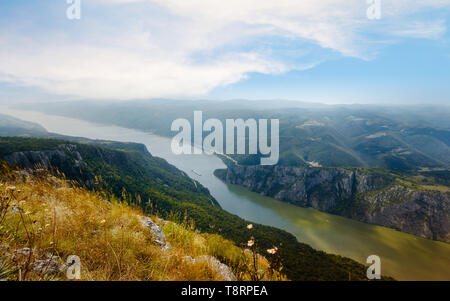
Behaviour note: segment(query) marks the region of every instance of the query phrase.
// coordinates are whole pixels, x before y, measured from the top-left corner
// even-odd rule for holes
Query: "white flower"
[[[253,229],[253,225],[251,224],[250,223],[247,227],[248,230],[249,228],[249,230]]]
[[[272,249],[267,249],[267,253],[272,254],[272,255],[276,253],[277,251],[276,247]]]
[[[255,242],[254,239],[252,239],[248,241],[247,245],[248,247],[252,247],[253,246]]]

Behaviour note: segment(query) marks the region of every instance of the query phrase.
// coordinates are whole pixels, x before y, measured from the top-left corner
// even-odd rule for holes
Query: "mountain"
[[[450,167],[450,108],[445,106],[436,107],[430,106],[393,107],[353,105],[330,106],[326,105],[286,102],[276,105],[269,102],[245,101],[229,101],[221,102],[158,100],[144,102],[110,103],[86,102],[66,102],[29,106],[29,109],[57,115],[67,116],[99,123],[110,124],[152,132],[165,136],[173,136],[177,134],[171,131],[171,123],[178,118],[184,118],[192,121],[195,109],[203,111],[204,119],[215,118],[223,121],[227,119],[270,119],[275,118],[280,120],[280,158],[279,165],[302,167],[316,165],[328,167],[382,167],[395,170],[412,171],[426,168],[437,169]],[[256,156],[232,156],[245,166],[258,164],[260,156]]]
[[[193,222],[196,229],[205,233],[218,234],[232,241],[238,246],[248,241],[253,235],[258,247],[258,252],[265,254],[265,250],[282,245],[284,273],[292,280],[347,280],[350,274],[353,280],[366,280],[365,266],[350,259],[318,251],[305,244],[299,243],[293,235],[275,228],[256,224],[250,233],[247,228],[248,222],[223,210],[203,186],[189,178],[183,173],[163,160],[152,156],[141,145],[90,141],[91,145],[53,139],[5,138],[0,138],[0,157],[12,165],[25,168],[37,163],[42,167],[48,167],[56,174],[63,173],[67,179],[91,190],[103,192],[108,196],[119,198],[135,206],[141,207],[146,213],[159,215],[163,218],[181,223],[186,219]]]
[[[286,202],[303,207],[311,207],[321,211],[336,214],[368,223],[389,227],[404,232],[417,235],[426,238],[450,243],[450,172],[443,172],[438,173],[422,172],[415,175],[394,173],[382,169],[289,167],[281,166],[243,166],[227,161],[228,169],[215,171],[215,175],[228,183],[240,185],[252,191]]]
[[[46,129],[39,125],[35,123],[27,122],[4,114],[0,114],[0,136],[37,136],[44,135],[47,133]]]

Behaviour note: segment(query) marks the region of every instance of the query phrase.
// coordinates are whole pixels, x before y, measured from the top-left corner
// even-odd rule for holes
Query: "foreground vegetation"
[[[102,194],[75,187],[65,181],[50,176],[45,172],[39,171],[31,175],[27,172],[14,172],[1,162],[2,179],[0,189],[0,278],[8,280],[66,280],[64,273],[53,270],[54,261],[63,265],[64,259],[72,255],[78,255],[82,263],[81,280],[178,280],[182,281],[205,280],[224,280],[215,268],[206,261],[189,259],[207,255],[216,257],[230,266],[237,280],[286,280],[263,256],[254,257],[252,252],[238,247],[232,242],[217,235],[199,233],[192,224],[179,224],[163,221],[157,217],[151,217],[155,221],[159,221],[171,247],[165,250],[155,243],[151,232],[142,223],[140,219],[144,214],[140,208],[129,206],[124,202],[114,198],[106,200]],[[36,262],[42,262],[49,259],[47,267],[37,268]],[[27,254],[25,250],[34,250]]]

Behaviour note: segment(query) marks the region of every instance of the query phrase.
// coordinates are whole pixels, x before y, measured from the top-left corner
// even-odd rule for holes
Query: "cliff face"
[[[389,227],[397,230],[427,238],[446,242],[450,242],[450,193],[445,193],[428,191],[424,192],[417,192],[402,186],[396,185],[394,180],[390,176],[383,174],[368,174],[357,170],[314,168],[301,168],[278,166],[243,166],[230,164],[227,170],[219,171],[215,174],[228,183],[239,185],[248,189],[279,200],[303,207],[311,207],[326,212],[344,216],[368,223]]]
[[[3,159],[8,163],[14,166],[17,166],[21,168],[30,169],[34,168],[37,165],[41,166],[46,169],[52,166],[59,166],[65,163],[71,163],[73,167],[77,168],[82,166],[83,164],[82,158],[80,154],[76,149],[76,145],[65,144],[67,145],[60,145],[57,150],[39,151],[32,151],[16,152],[6,156]],[[69,158],[68,154],[72,154]]]

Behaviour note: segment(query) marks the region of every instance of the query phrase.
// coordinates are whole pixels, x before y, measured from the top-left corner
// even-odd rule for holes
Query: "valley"
[[[144,143],[152,154],[166,159],[170,163],[181,169],[193,179],[198,181],[207,188],[223,209],[251,221],[283,229],[295,235],[299,241],[309,244],[315,248],[328,252],[343,255],[364,262],[369,255],[376,254],[382,258],[383,270],[398,279],[413,280],[430,279],[441,280],[450,279],[446,266],[450,265],[448,256],[450,249],[448,244],[429,240],[382,227],[365,224],[341,217],[320,212],[310,208],[306,209],[255,194],[234,185],[226,185],[213,175],[214,170],[226,167],[220,159],[214,156],[199,155],[190,157],[188,161],[182,156],[175,156],[170,151],[170,139],[135,130],[113,126],[99,125],[63,117],[45,115],[41,113],[9,110],[8,114],[30,121],[34,121],[44,126],[47,130],[66,135],[126,142],[131,141]],[[195,170],[198,174],[191,171]]]

